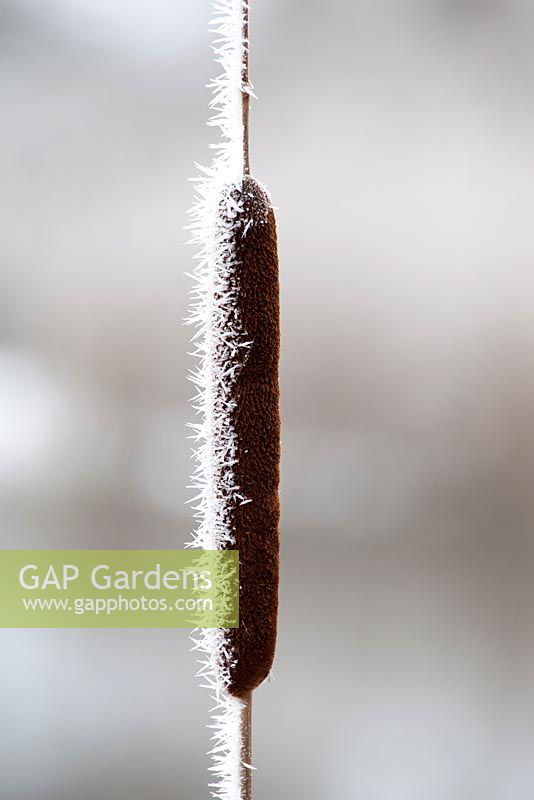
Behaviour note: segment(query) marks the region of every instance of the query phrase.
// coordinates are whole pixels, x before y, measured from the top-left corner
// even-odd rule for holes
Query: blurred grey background
[[[534,145],[534,5],[526,0],[268,0],[252,3],[253,80],[260,99],[253,107],[252,170],[270,186],[279,212],[283,315],[283,575],[276,679],[255,693],[256,800],[287,797],[326,800],[526,800],[534,794],[534,491],[534,313]],[[2,547],[180,547],[189,536],[188,493],[188,330],[183,328],[193,251],[183,246],[194,163],[209,160],[206,83],[215,70],[210,60],[207,0],[0,0],[0,543]],[[205,798],[208,694],[196,686],[185,631],[5,631],[0,632],[1,797],[7,800],[193,800]]]

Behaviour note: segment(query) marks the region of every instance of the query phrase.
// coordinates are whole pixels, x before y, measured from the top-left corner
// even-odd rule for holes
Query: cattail
[[[278,533],[279,501],[278,497],[280,440],[278,370],[279,348],[279,299],[277,245],[274,213],[267,194],[255,180],[247,176],[243,181],[241,193],[241,210],[235,220],[235,253],[239,265],[236,277],[236,315],[250,340],[244,360],[232,388],[234,407],[232,414],[237,446],[234,474],[244,500],[232,506],[230,518],[235,535],[235,546],[239,551],[241,593],[240,598],[240,628],[227,631],[234,659],[230,669],[229,691],[240,697],[257,687],[268,675],[273,661],[276,633],[278,574]]]
[[[251,692],[266,678],[272,666],[276,635],[278,579],[278,497],[280,442],[278,370],[279,348],[279,301],[277,245],[274,212],[267,192],[249,173],[248,132],[249,98],[252,92],[248,74],[248,5],[245,0],[219,0],[215,6],[214,28],[219,37],[215,49],[223,71],[212,83],[215,93],[211,106],[215,112],[210,123],[219,127],[222,135],[213,163],[198,180],[198,198],[193,210],[193,241],[200,245],[190,321],[198,327],[194,339],[198,366],[191,377],[199,389],[193,403],[202,420],[194,428],[196,466],[192,484],[198,490],[195,514],[199,524],[190,545],[207,549],[238,549],[240,568],[240,626],[236,629],[202,629],[197,635],[194,646],[203,654],[200,673],[216,699],[212,726],[214,731],[212,796],[225,800],[248,800],[251,796],[250,748],[251,728]]]

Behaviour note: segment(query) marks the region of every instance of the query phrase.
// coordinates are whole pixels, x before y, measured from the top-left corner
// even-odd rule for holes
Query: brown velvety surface
[[[240,561],[240,627],[227,632],[236,660],[232,669],[230,691],[237,696],[255,688],[267,677],[273,662],[276,638],[279,568],[279,471],[280,449],[279,384],[279,286],[277,244],[275,217],[266,194],[253,178],[245,177],[243,185],[245,205],[244,220],[253,220],[245,234],[243,225],[238,227],[236,237],[237,258],[240,263],[238,274],[238,308],[247,341],[252,341],[246,360],[237,378],[234,396],[237,403],[234,420],[238,444],[238,462],[235,468],[236,480],[242,495],[253,501],[233,508],[232,519]]]

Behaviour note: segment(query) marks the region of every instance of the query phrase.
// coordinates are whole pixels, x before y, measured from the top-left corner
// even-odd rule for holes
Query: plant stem
[[[241,715],[241,739],[242,743],[241,752],[241,800],[252,800],[252,770],[251,766],[252,752],[252,692],[249,692],[241,698],[243,703],[243,709]]]
[[[243,23],[242,32],[243,50],[241,79],[242,87],[241,93],[242,101],[243,144],[243,171],[244,175],[250,175],[249,142],[249,109],[250,105],[249,84],[249,0],[243,0]]]
[[[242,101],[243,148],[243,175],[250,175],[249,134],[249,115],[250,105],[249,82],[249,0],[243,0],[243,23],[242,34],[243,50],[241,79],[242,85],[241,95]],[[241,800],[252,800],[252,771],[251,767],[252,753],[252,692],[250,691],[242,698],[243,706],[241,718]]]

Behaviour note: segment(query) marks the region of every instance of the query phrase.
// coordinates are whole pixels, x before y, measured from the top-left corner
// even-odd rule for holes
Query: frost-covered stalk
[[[251,692],[267,675],[273,659],[276,630],[278,570],[278,493],[279,431],[278,402],[278,266],[274,215],[267,193],[249,174],[248,127],[249,98],[252,92],[248,70],[248,3],[244,0],[217,0],[213,22],[214,48],[221,71],[211,84],[214,94],[210,104],[213,114],[208,124],[219,128],[221,135],[211,167],[201,169],[192,219],[193,242],[199,245],[190,320],[197,327],[193,340],[197,365],[191,376],[198,390],[193,402],[201,421],[193,426],[196,464],[193,476],[195,515],[198,525],[189,546],[205,549],[240,549],[240,629],[203,629],[196,633],[195,648],[202,654],[200,673],[216,702],[213,710],[212,795],[221,800],[247,800],[250,796],[250,730]]]

